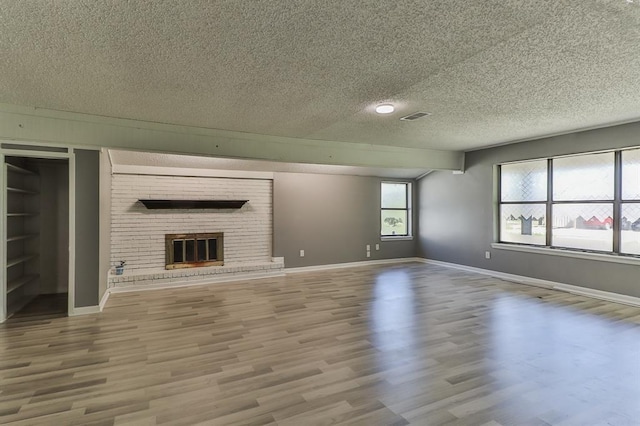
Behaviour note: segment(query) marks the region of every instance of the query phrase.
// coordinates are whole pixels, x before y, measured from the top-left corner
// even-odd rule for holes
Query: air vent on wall
[[[431,113],[425,112],[417,112],[401,118],[400,119],[400,120],[407,121],[412,121],[431,115]]]

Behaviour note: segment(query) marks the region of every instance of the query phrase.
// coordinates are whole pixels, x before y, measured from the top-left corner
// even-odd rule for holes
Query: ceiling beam
[[[448,170],[460,170],[463,166],[464,153],[460,152],[399,147],[271,136],[117,118],[4,104],[0,104],[0,138],[9,140],[39,142],[68,145],[79,147],[101,147],[237,158],[267,160],[285,162],[373,167],[416,168]]]

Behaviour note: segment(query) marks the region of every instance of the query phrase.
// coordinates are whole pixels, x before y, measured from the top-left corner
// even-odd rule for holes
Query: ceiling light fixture
[[[375,109],[376,112],[380,114],[389,114],[393,112],[394,112],[395,109],[393,105],[389,104],[380,104],[382,105],[378,105]]]

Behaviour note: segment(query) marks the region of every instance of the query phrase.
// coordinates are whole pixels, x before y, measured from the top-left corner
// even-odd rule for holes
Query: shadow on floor
[[[68,312],[68,293],[60,293],[58,294],[42,294],[37,296],[17,312],[12,315],[9,321],[14,322],[48,319],[66,317]]]

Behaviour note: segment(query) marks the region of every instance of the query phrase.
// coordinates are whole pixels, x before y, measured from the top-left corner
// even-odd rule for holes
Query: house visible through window
[[[499,165],[499,200],[500,242],[545,246],[624,254],[640,255],[640,148],[610,152],[587,154]]]
[[[410,210],[410,183],[400,182],[382,182],[381,187],[381,237],[411,236]]]

